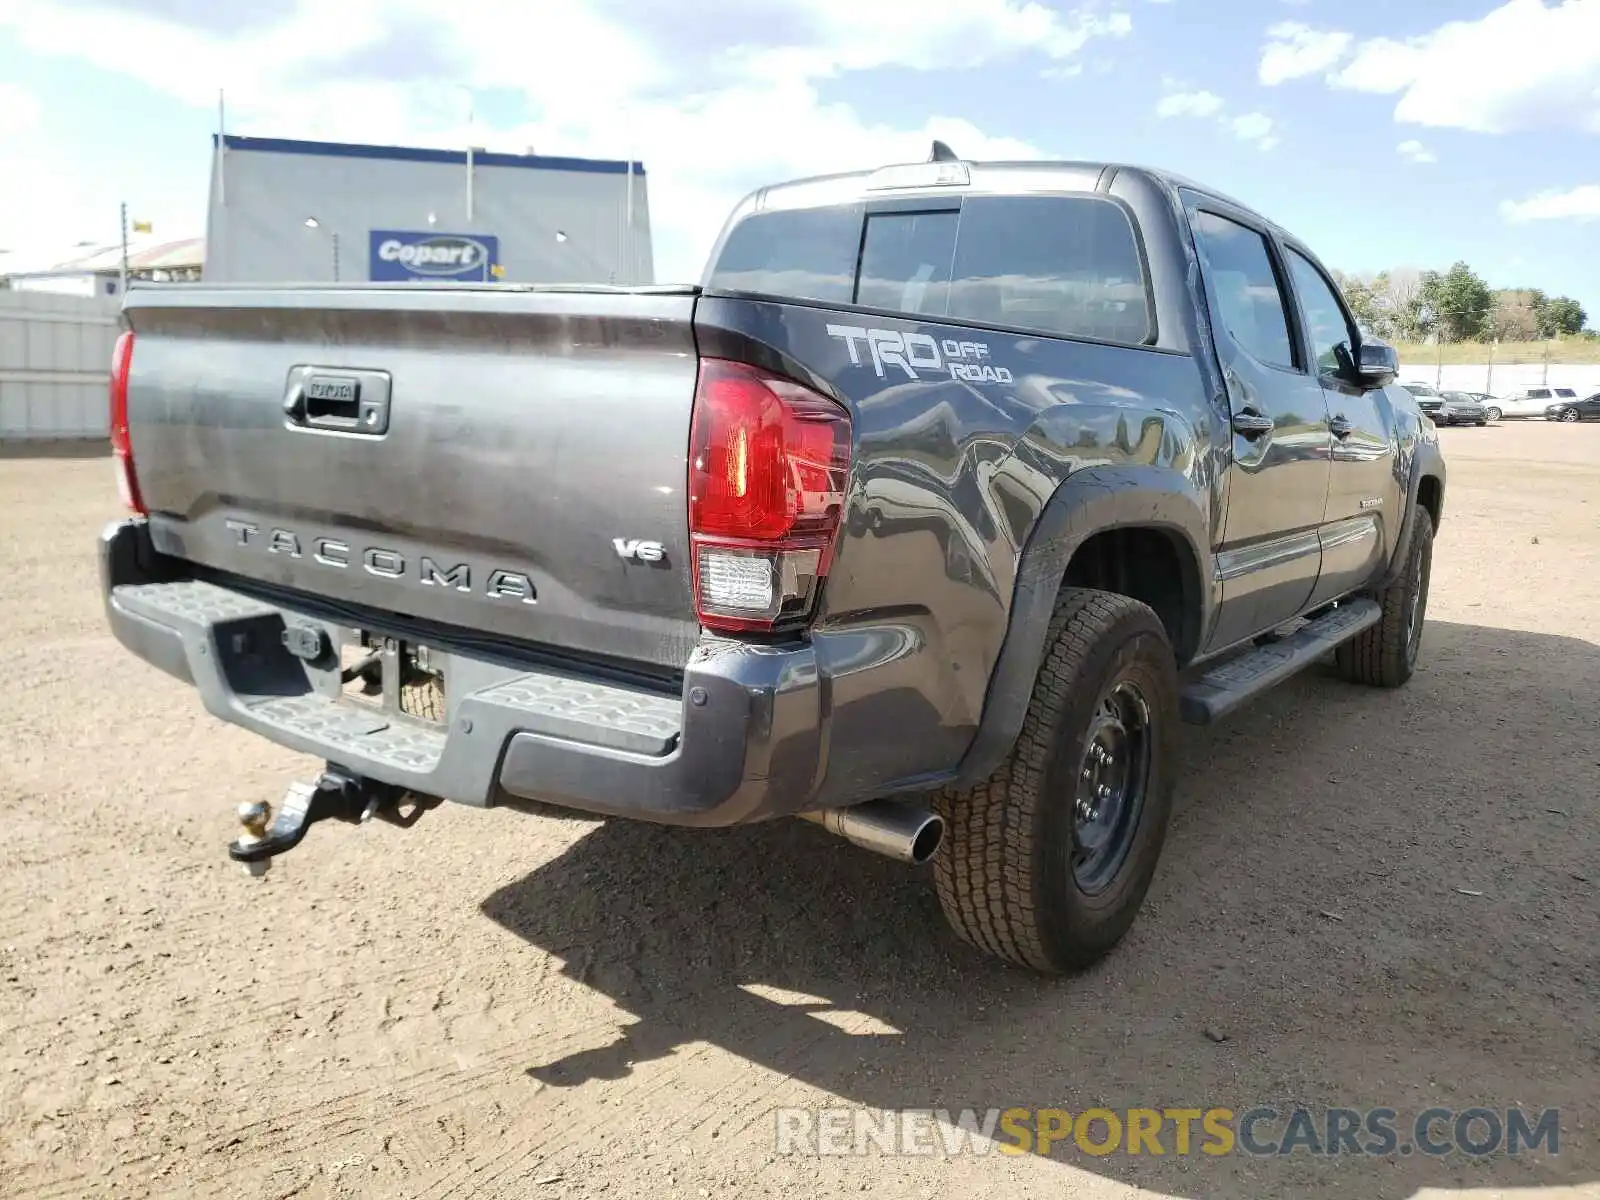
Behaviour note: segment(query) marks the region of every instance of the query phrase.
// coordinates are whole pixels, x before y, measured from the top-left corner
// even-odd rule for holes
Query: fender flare
[[[1035,522],[1019,558],[1006,631],[990,677],[978,729],[955,774],[954,787],[971,787],[988,778],[1006,757],[1020,734],[1045,650],[1045,638],[1065,573],[1077,549],[1092,536],[1114,528],[1150,528],[1164,531],[1176,541],[1181,555],[1187,549],[1193,570],[1190,580],[1198,607],[1196,633],[1203,633],[1211,610],[1210,575],[1205,569],[1210,536],[1207,514],[1190,478],[1171,469],[1142,465],[1091,467],[1075,473],[1058,485]]]
[[[1442,520],[1447,466],[1437,443],[1418,440],[1415,445],[1407,487],[1405,509],[1400,530],[1391,559],[1375,586],[1379,590],[1391,586],[1403,572],[1415,526],[1415,518],[1420,506],[1419,495],[1422,480],[1427,477],[1437,478],[1440,488],[1439,515]]]

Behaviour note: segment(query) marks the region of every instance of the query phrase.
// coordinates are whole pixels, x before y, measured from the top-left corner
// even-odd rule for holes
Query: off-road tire
[[[946,834],[933,863],[939,899],[949,923],[964,940],[1011,963],[1051,974],[1081,969],[1113,949],[1131,926],[1146,894],[1165,839],[1172,799],[1171,737],[1177,721],[1177,679],[1173,652],[1161,622],[1149,607],[1125,596],[1091,589],[1063,589],[1046,634],[1046,648],[1020,734],[1009,756],[986,782],[967,791],[944,790],[934,795],[934,806],[946,822]],[[1131,820],[1125,855],[1108,882],[1090,896],[1079,887],[1072,868],[1077,783],[1101,701],[1123,682],[1131,683],[1148,713],[1148,764],[1141,802]]]
[[[1335,663],[1340,676],[1352,682],[1391,688],[1404,685],[1415,672],[1425,620],[1431,567],[1434,527],[1428,511],[1419,505],[1404,570],[1394,583],[1373,596],[1382,606],[1382,619],[1335,649]],[[1414,596],[1418,597],[1414,613],[1415,629],[1407,622]]]

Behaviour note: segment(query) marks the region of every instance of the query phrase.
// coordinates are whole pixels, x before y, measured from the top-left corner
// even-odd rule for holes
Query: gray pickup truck
[[[328,764],[278,806],[246,805],[230,855],[258,872],[323,818],[411,820],[438,801],[556,807],[686,826],[723,826],[795,815],[906,862],[931,862],[941,904],[959,935],[1000,957],[1044,972],[1078,969],[1113,948],[1135,918],[1158,862],[1174,790],[1174,724],[1210,722],[1329,653],[1345,679],[1389,688],[1405,683],[1416,665],[1446,474],[1434,429],[1396,378],[1394,350],[1363,335],[1311,250],[1261,216],[1201,185],[1150,170],[1098,163],[969,163],[937,143],[929,161],[762,188],[731,213],[700,286],[619,288],[489,285],[149,286],[129,292],[111,380],[112,445],[129,516],[104,531],[99,551],[108,621],[126,648],[195,688],[209,712]]]

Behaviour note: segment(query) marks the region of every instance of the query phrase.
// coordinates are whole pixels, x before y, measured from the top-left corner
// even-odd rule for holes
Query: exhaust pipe
[[[860,847],[903,862],[922,865],[931,859],[941,843],[944,831],[943,818],[929,810],[890,800],[880,799],[849,807],[806,812],[797,815]]]

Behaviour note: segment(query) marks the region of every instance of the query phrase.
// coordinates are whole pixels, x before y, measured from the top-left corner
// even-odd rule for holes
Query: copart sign
[[[487,281],[495,277],[498,263],[498,239],[492,235],[382,230],[372,230],[370,236],[370,279],[374,281],[394,281],[436,279],[472,281]]]
[[[881,379],[893,372],[902,372],[910,380],[924,379],[924,372],[973,383],[1012,383],[1014,378],[1010,369],[991,363],[988,343],[955,339],[937,339],[925,334],[883,329],[830,324],[826,328],[829,335],[845,341],[853,366],[869,362]]]

